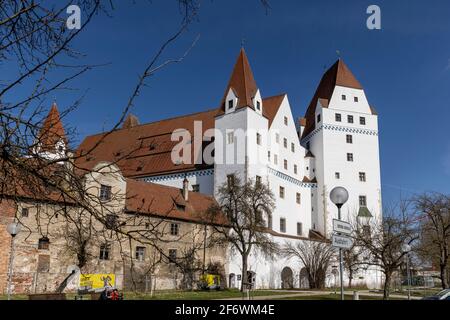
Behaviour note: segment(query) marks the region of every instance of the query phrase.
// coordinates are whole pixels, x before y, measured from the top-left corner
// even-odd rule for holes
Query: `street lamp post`
[[[411,300],[411,279],[409,261],[409,254],[411,250],[411,246],[408,244],[404,244],[402,247],[402,251],[407,254],[405,256],[406,260],[407,276],[408,290],[408,300]]]
[[[330,198],[333,203],[337,206],[338,210],[338,220],[341,220],[341,208],[347,201],[349,196],[348,192],[345,188],[341,187],[335,187],[330,193]],[[340,276],[340,280],[341,300],[344,300],[343,276],[343,263],[342,248],[340,248],[339,251]]]
[[[11,250],[9,262],[8,282],[7,287],[7,294],[8,300],[11,300],[11,286],[13,270],[14,252],[14,242],[15,236],[19,233],[21,229],[21,225],[17,222],[13,222],[7,225],[7,231],[11,236]]]

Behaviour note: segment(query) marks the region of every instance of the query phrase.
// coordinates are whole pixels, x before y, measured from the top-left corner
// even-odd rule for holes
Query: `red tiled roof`
[[[302,137],[306,137],[311,132],[315,129],[315,111],[319,98],[323,107],[328,107],[328,103],[332,96],[335,86],[340,86],[358,89],[363,89],[361,85],[343,61],[340,58],[323,76],[306,112],[305,119],[306,117],[306,126],[304,131]]]
[[[205,218],[205,214],[209,207],[217,204],[212,196],[189,191],[188,196],[188,201],[185,201],[181,189],[157,184],[138,181],[131,179],[126,179],[127,186],[126,211],[134,213],[147,214],[170,219],[176,219],[197,222],[209,222],[224,223],[225,220],[223,216],[218,216],[217,221],[210,221]]]
[[[247,57],[244,49],[242,48],[240,52],[236,62],[228,84],[226,88],[225,92],[220,105],[222,111],[225,111],[225,100],[228,93],[231,88],[238,98],[238,103],[237,108],[248,107],[254,108],[252,99],[254,98],[258,89]]]
[[[277,114],[282,102],[286,95],[287,94],[281,94],[279,95],[263,99],[263,115],[269,120],[268,127],[270,128],[273,121],[276,115]]]
[[[178,142],[171,141],[171,133],[177,129],[183,129],[189,131],[193,140],[194,134],[194,121],[202,121],[202,133],[209,129],[214,128],[214,123],[218,110],[214,109],[207,111],[141,125],[137,125],[116,130],[108,134],[104,133],[86,137],[77,150],[75,164],[78,169],[91,170],[99,161],[107,161],[118,165],[125,177],[140,177],[190,171],[201,169],[212,168],[212,165],[194,163],[194,143],[191,143],[191,164],[173,164],[171,157],[171,151]],[[285,94],[263,99],[264,116],[268,118],[270,126],[280,106]]]
[[[191,170],[208,168],[212,166],[204,164],[195,164],[194,145],[193,140],[191,144],[191,164],[176,164],[172,162],[171,155],[172,148],[180,142],[171,140],[171,136],[174,130],[180,129],[188,131],[191,135],[192,139],[194,138],[194,121],[200,121],[202,125],[202,135],[207,130],[214,127],[214,118],[217,112],[217,109],[207,111],[136,126],[117,130],[110,133],[103,133],[86,137],[77,150],[75,165],[79,168],[90,170],[100,161],[107,161],[118,165],[125,177],[134,177],[156,175],[171,172],[182,172]]]
[[[44,122],[42,127],[38,136],[38,141],[41,145],[42,150],[49,151],[54,151],[56,143],[62,140],[67,144],[67,141],[65,133],[64,128],[61,121],[59,112],[56,103],[53,103],[48,115]]]

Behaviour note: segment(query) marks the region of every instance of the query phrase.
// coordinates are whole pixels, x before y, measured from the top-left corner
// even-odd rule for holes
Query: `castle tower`
[[[219,112],[215,119],[215,127],[217,135],[215,139],[215,189],[225,182],[230,175],[239,175],[240,180],[261,178],[266,180],[267,174],[266,164],[267,160],[268,119],[263,116],[264,105],[245,52],[242,48],[237,59],[220,105]]]
[[[374,109],[369,104],[363,87],[343,61],[339,59],[323,76],[306,113],[306,121],[301,129],[301,144],[315,155],[315,171],[318,184],[316,201],[318,209],[312,217],[314,229],[328,237],[332,231],[332,219],[337,218],[337,208],[330,202],[329,193],[335,186],[344,186],[349,192],[349,199],[343,208],[343,220],[354,221],[359,213],[370,214],[375,217],[381,217],[381,188],[378,133],[378,116]]]
[[[61,158],[66,156],[67,148],[67,140],[64,128],[61,121],[60,116],[56,103],[54,102],[41,128],[36,140],[35,145],[33,149],[33,153],[41,157],[49,160],[53,160]]]

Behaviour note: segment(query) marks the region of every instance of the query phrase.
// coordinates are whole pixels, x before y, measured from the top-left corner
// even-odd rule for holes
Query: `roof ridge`
[[[150,125],[166,121],[174,120],[177,119],[196,115],[210,112],[217,111],[217,108],[213,108],[203,111],[196,112],[188,114],[176,116],[164,119],[157,120],[152,122],[144,123],[137,125],[133,127],[132,128],[142,127],[148,125]],[[99,133],[87,136],[86,138],[89,137],[93,137],[108,133],[111,131],[104,131]],[[115,130],[112,131],[114,132],[123,130],[132,129],[131,128],[118,128]]]

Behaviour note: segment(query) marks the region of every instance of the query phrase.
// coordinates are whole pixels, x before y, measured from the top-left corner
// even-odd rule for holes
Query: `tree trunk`
[[[349,277],[348,288],[350,289],[352,288],[353,272],[353,270],[352,272],[350,268],[349,273]]]
[[[440,276],[442,287],[442,289],[447,289],[448,287],[448,281],[446,271],[446,264],[442,264],[441,262],[440,267]]]
[[[242,275],[241,288],[241,292],[243,292],[245,288],[245,284],[248,282],[247,271],[247,265],[248,255],[246,254],[242,254]]]
[[[389,300],[390,291],[391,279],[391,271],[385,271],[385,278],[383,294],[383,300]]]

